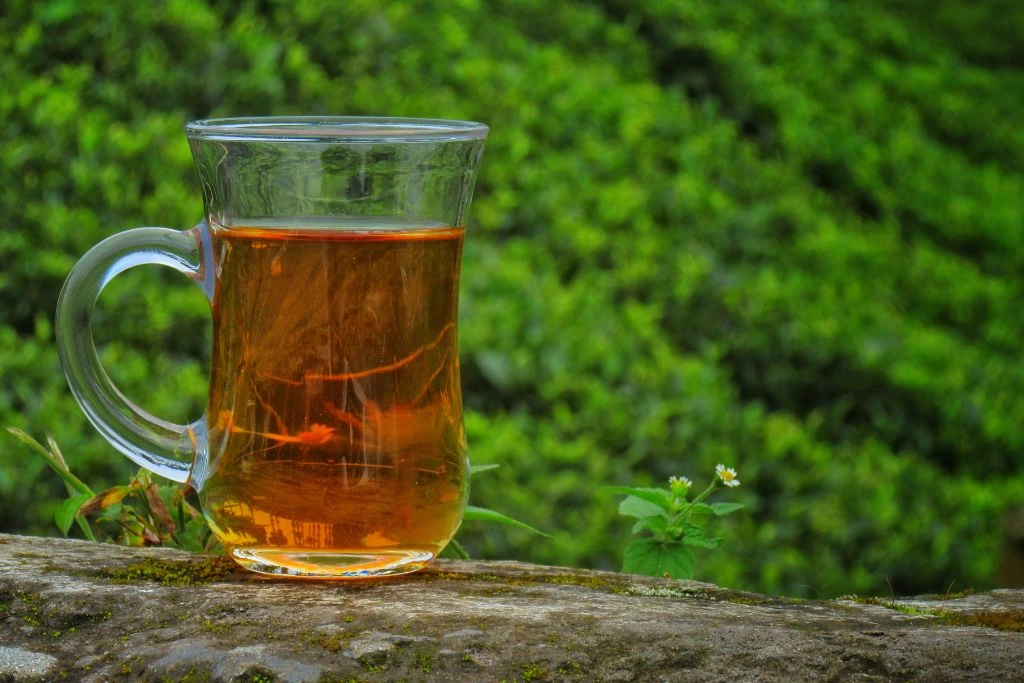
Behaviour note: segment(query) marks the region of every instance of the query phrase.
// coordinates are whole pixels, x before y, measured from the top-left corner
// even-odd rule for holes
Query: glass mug
[[[57,344],[71,390],[92,423],[120,452],[157,474],[195,487],[210,527],[239,565],[261,573],[320,578],[356,578],[399,574],[417,570],[436,557],[457,531],[468,499],[469,469],[463,425],[457,338],[458,283],[465,221],[488,128],[469,121],[333,117],[224,119],[193,122],[185,127],[202,186],[205,219],[189,231],[150,227],[120,232],[95,246],[71,269],[57,308]],[[125,269],[144,264],[168,265],[192,278],[210,299],[213,320],[211,374],[206,415],[187,426],[166,422],[133,405],[113,384],[99,362],[89,324],[95,302],[105,284]]]

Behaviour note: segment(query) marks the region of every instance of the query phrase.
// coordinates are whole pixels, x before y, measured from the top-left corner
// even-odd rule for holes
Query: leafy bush
[[[462,1],[247,2],[102,3],[94,0],[7,0],[0,20],[0,204],[0,423],[56,437],[74,469],[93,482],[122,483],[131,470],[88,426],[66,390],[53,345],[50,321],[61,282],[76,258],[102,237],[132,225],[192,226],[202,211],[182,124],[209,115],[380,114],[478,119],[492,125],[464,256],[461,344],[469,439],[475,462],[505,465],[475,488],[473,499],[556,534],[548,543],[513,534],[467,536],[474,554],[609,568],[619,567],[629,531],[600,485],[663,485],[669,475],[696,475],[727,461],[745,477],[737,496],[748,508],[725,521],[731,543],[696,566],[698,577],[738,587],[800,595],[887,591],[921,592],[994,583],[1005,509],[1024,500],[1024,366],[1019,359],[1024,320],[1017,311],[1024,289],[1024,138],[1020,137],[1024,55],[1012,38],[1024,32],[1021,3],[858,3],[767,1],[761,3]],[[102,297],[96,332],[109,371],[127,394],[168,419],[193,419],[204,404],[209,315],[202,295],[173,274],[148,270],[117,279]],[[0,529],[49,533],[60,487],[14,442],[0,441]]]

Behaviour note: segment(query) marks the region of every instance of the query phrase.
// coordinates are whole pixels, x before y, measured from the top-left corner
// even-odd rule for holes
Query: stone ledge
[[[892,601],[794,601],[731,591],[708,584],[506,562],[440,562],[420,575],[374,582],[299,582],[258,577],[186,553],[163,549],[132,549],[77,541],[0,535],[0,680],[306,681],[443,680],[453,681],[842,680],[1005,680],[1024,672],[1024,590],[1003,590],[951,599],[921,598]]]

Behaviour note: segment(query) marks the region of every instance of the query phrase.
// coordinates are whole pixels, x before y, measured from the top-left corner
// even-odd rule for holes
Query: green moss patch
[[[343,630],[336,633],[326,634],[309,634],[303,638],[308,643],[319,647],[333,653],[340,652],[348,648],[352,638],[362,634],[363,630]]]
[[[1018,610],[983,612],[964,614],[946,611],[937,611],[936,615],[947,624],[961,626],[979,626],[1014,632],[1024,632],[1024,609]]]
[[[218,556],[195,560],[179,561],[148,559],[118,568],[101,570],[100,575],[117,583],[153,582],[171,586],[184,586],[210,583],[227,578],[237,570],[236,564],[227,557]]]
[[[632,593],[624,580],[573,574],[526,574],[519,576],[508,575],[504,576],[486,573],[465,573],[441,571],[427,571],[417,576],[418,579],[429,580],[476,581],[492,583],[502,583],[510,586],[527,587],[543,585],[566,585],[577,586],[599,591],[623,595],[638,594]]]
[[[983,611],[966,613],[956,612],[948,610],[921,608],[887,599],[872,597],[847,596],[843,597],[858,603],[881,606],[909,616],[935,617],[941,625],[985,627],[1014,632],[1024,632],[1024,609]],[[961,597],[971,594],[965,592]]]

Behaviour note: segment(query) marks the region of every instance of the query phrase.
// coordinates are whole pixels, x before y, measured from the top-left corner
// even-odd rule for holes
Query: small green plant
[[[71,472],[55,440],[48,435],[46,447],[19,429],[8,427],[7,431],[42,457],[64,482],[69,495],[55,510],[55,523],[66,537],[75,523],[87,539],[133,546],[162,545],[193,551],[220,551],[220,546],[196,505],[189,501],[194,494],[188,485],[157,484],[146,470],[140,470],[127,485],[118,485],[97,493]]]
[[[606,487],[609,491],[627,496],[618,505],[619,514],[637,519],[631,532],[640,536],[629,543],[624,550],[623,571],[633,573],[668,578],[693,579],[696,559],[692,548],[714,549],[721,545],[723,538],[708,536],[703,523],[710,516],[725,516],[743,507],[737,503],[704,503],[706,499],[721,486],[732,488],[740,484],[736,471],[721,464],[716,467],[715,477],[705,490],[690,501],[688,497],[693,484],[687,477],[675,476],[669,478],[669,488]]]
[[[55,522],[65,537],[76,523],[87,539],[133,546],[150,545],[170,546],[192,551],[224,552],[195,502],[188,501],[196,495],[188,484],[156,484],[147,470],[141,469],[128,485],[115,486],[97,494],[71,472],[55,440],[48,435],[45,446],[20,429],[7,426],[7,431],[38,454],[64,482],[69,495],[55,510]],[[524,523],[487,508],[468,506],[464,516],[466,521],[481,521],[509,525],[544,537],[548,535]],[[443,558],[468,559],[469,555],[460,543],[453,539],[442,554]],[[470,476],[494,469],[498,465],[476,465],[470,467]]]

